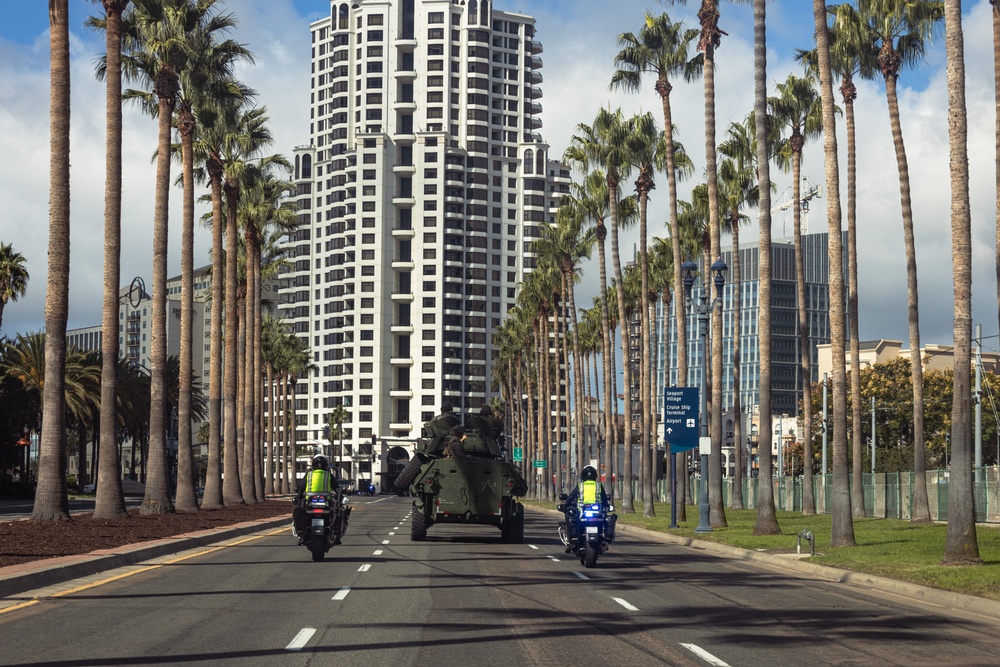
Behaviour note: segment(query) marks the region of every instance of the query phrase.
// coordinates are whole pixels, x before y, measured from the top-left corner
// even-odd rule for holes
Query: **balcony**
[[[541,89],[534,85],[526,87],[526,97],[533,100],[541,99],[543,95]],[[541,76],[539,73],[539,77]]]
[[[412,390],[408,386],[406,387],[398,386],[400,387],[392,387],[390,390],[390,397],[395,398],[412,398],[413,394]]]
[[[397,79],[407,81],[407,80],[411,81],[415,79],[417,74],[416,70],[404,70],[398,69],[393,72],[393,76]]]
[[[530,81],[533,86],[542,83],[543,79],[542,73],[536,70],[533,70],[530,75]]]
[[[536,55],[532,54],[530,57],[530,64],[533,69],[539,69],[543,67],[543,62],[541,58]]]
[[[391,300],[394,302],[413,302],[415,297],[412,292],[393,292],[391,295]]]
[[[413,238],[415,235],[414,229],[410,228],[409,229],[397,227],[392,229],[392,236],[396,238]]]
[[[409,164],[394,164],[392,168],[394,173],[405,174],[413,174],[416,170],[416,166],[411,163]]]
[[[393,205],[407,207],[411,207],[415,206],[415,197],[411,194],[412,195],[393,196],[392,201]]]
[[[404,270],[410,270],[412,271],[415,267],[415,263],[411,260],[394,259],[391,263],[391,268],[395,269]]]
[[[529,101],[529,110],[531,114],[539,114],[543,112],[543,107],[541,103],[533,101]]]
[[[402,431],[408,434],[413,430],[413,426],[408,417],[401,417],[394,418],[389,424],[390,431]],[[393,435],[400,435],[397,433],[393,433]]]
[[[393,322],[390,328],[391,333],[398,334],[412,334],[414,330],[413,324],[408,323],[402,324],[404,323]]]
[[[395,356],[398,353],[394,353],[393,357],[390,358],[390,363],[392,366],[403,367],[412,367],[414,363],[413,357],[407,356]]]
[[[533,40],[535,41],[530,42],[530,50],[532,55],[536,55],[542,53],[544,49],[542,41]]]

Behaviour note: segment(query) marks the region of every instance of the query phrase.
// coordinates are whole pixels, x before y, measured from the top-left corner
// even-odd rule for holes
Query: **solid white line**
[[[584,580],[590,580],[590,578],[586,575],[581,572],[577,571],[573,571],[573,573],[581,579]]]
[[[628,610],[633,611],[638,611],[638,608],[634,606],[625,600],[617,597],[613,597],[612,599],[622,606]]]
[[[365,563],[360,566],[358,570],[360,572],[364,572],[368,571],[371,567],[371,564],[367,563]]]
[[[338,601],[346,598],[349,593],[351,589],[347,587],[343,587],[333,596],[332,600]]]
[[[384,545],[386,545],[390,543],[390,541],[388,540],[383,540],[382,543]]]
[[[715,667],[730,667],[727,663],[694,644],[682,643],[680,645],[688,649],[696,655]]]
[[[539,548],[539,547],[535,545],[529,544],[528,547],[534,550],[538,550]]]
[[[377,550],[375,550],[372,555],[377,556],[381,555],[383,552],[383,550],[379,549]]]
[[[289,644],[284,648],[287,650],[297,651],[303,648],[316,631],[316,628],[304,628],[297,633],[297,634]]]

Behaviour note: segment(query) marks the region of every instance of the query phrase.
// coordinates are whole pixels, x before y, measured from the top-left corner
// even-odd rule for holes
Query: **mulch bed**
[[[287,500],[268,500],[256,504],[231,506],[216,510],[203,510],[196,512],[140,516],[137,509],[130,510],[125,518],[94,520],[91,514],[73,515],[69,521],[36,522],[28,520],[0,521],[0,568],[50,558],[81,554],[241,523],[285,515],[291,518],[292,504]]]

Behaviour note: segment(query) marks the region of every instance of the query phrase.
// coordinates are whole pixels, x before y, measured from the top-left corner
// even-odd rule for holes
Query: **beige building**
[[[860,365],[862,369],[873,364],[886,362],[899,358],[911,358],[911,349],[902,349],[902,342],[897,340],[882,340],[860,341]],[[921,350],[924,371],[952,369],[954,364],[954,345],[925,345]],[[832,375],[832,350],[830,344],[817,345],[818,357],[818,369],[820,379],[824,374]],[[982,352],[983,368],[995,373],[1000,365],[1000,353],[992,352]],[[846,362],[848,371],[851,364],[849,347]]]

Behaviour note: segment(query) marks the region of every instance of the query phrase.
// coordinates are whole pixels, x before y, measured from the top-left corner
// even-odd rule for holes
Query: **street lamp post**
[[[699,524],[694,531],[699,533],[712,531],[710,523],[710,509],[708,497],[708,460],[711,447],[708,424],[707,393],[707,378],[710,352],[708,336],[709,312],[720,303],[727,265],[719,258],[711,265],[716,296],[709,304],[709,289],[702,288],[697,308],[699,331],[702,340],[703,360],[700,385],[701,403],[700,411],[699,450],[701,461],[701,480],[699,498]],[[691,290],[695,280],[696,264],[690,260],[683,263],[681,269],[684,273],[683,280],[687,302],[691,306]]]

